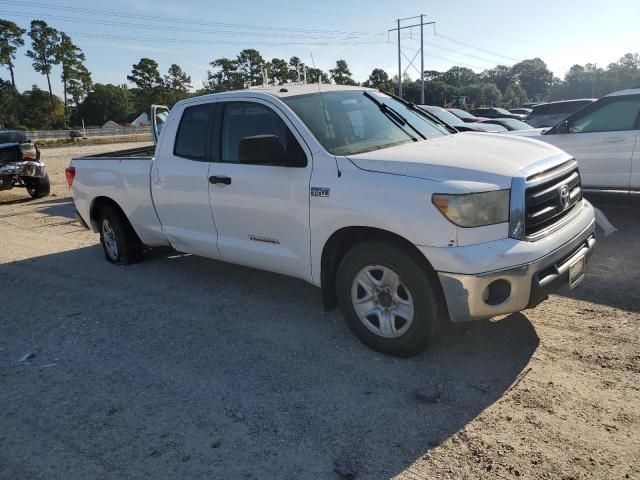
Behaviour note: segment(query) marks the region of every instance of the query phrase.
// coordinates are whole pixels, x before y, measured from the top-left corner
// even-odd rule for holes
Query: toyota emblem
[[[563,209],[567,208],[570,202],[570,192],[569,187],[565,185],[560,188],[559,192],[560,204]]]

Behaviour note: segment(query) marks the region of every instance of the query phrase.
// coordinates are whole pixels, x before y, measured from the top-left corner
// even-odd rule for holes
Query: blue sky
[[[265,58],[298,56],[311,65],[311,54],[317,67],[327,70],[340,58],[346,59],[355,78],[363,82],[374,67],[382,67],[391,74],[397,73],[397,45],[387,42],[387,29],[394,27],[395,19],[423,13],[436,23],[436,36],[431,28],[425,38],[425,69],[445,70],[456,63],[478,71],[500,64],[512,64],[521,59],[540,56],[560,78],[575,63],[595,62],[604,66],[630,51],[640,52],[640,0],[582,1],[539,0],[526,2],[483,1],[429,2],[415,0],[377,2],[362,0],[325,0],[318,2],[287,0],[245,0],[241,1],[193,0],[112,0],[108,2],[89,2],[77,0],[0,0],[0,18],[11,19],[26,29],[33,18],[43,19],[55,28],[67,32],[84,51],[95,82],[122,84],[133,65],[143,56],[157,60],[163,75],[171,63],[177,63],[190,74],[196,88],[205,80],[209,61],[224,56],[233,57],[243,48],[257,48]],[[45,89],[46,79],[32,70],[25,48],[19,52],[16,64],[16,79],[20,90],[36,84]],[[405,55],[413,57],[419,47],[417,29],[402,40]],[[62,90],[55,77],[52,83],[57,94]],[[415,79],[419,73],[411,68],[407,72]],[[8,71],[1,70],[0,77],[9,79]]]

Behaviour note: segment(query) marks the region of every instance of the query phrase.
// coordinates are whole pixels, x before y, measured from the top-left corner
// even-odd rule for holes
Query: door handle
[[[230,185],[231,183],[231,178],[226,176],[210,176],[208,181],[212,184],[219,184]]]
[[[626,139],[623,137],[606,137],[608,138],[604,138],[603,141],[605,143],[620,143],[624,141]]]

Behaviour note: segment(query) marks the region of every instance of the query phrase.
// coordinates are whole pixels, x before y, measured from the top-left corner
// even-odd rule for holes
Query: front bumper
[[[0,176],[36,177],[40,178],[44,177],[46,173],[45,164],[39,161],[27,160],[27,161],[0,163]]]
[[[451,322],[460,322],[483,319],[515,312],[534,307],[548,296],[569,282],[569,266],[584,257],[586,261],[590,256],[596,243],[595,234],[595,220],[591,220],[588,226],[577,235],[560,247],[548,254],[534,261],[513,267],[476,274],[462,274],[438,272]],[[505,293],[506,299],[497,304],[487,297],[486,291],[490,284],[500,279],[508,282],[509,293]]]

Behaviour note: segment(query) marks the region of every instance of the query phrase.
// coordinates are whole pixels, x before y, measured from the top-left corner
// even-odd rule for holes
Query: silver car
[[[534,107],[532,112],[527,116],[525,121],[534,128],[544,128],[554,126],[564,120],[572,114],[595,101],[597,99],[576,99],[570,100],[557,101],[543,104]]]

